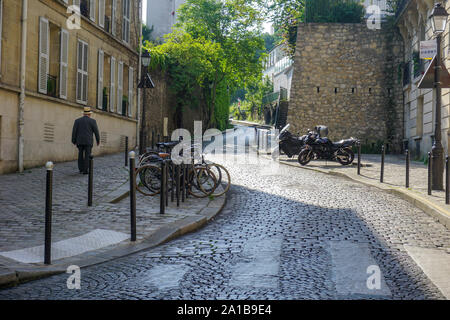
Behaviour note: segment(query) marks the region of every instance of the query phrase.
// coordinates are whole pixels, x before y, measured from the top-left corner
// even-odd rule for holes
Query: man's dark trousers
[[[92,149],[92,145],[77,145],[79,151],[78,160],[78,167],[80,172],[83,173],[88,173],[89,167],[89,158],[91,154]]]

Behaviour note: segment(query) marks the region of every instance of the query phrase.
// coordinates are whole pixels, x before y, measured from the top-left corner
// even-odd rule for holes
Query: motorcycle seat
[[[349,145],[352,143],[349,143],[353,140],[351,139],[344,139],[342,140],[341,140],[332,144],[334,145],[332,146],[336,147],[340,147],[347,144]]]

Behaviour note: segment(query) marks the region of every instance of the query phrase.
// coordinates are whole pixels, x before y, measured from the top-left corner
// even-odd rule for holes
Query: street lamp
[[[441,58],[441,36],[446,27],[448,14],[444,7],[439,3],[437,3],[434,8],[430,16],[433,33],[436,38],[437,46],[437,50],[435,62],[434,82],[434,86],[436,94],[436,103],[435,107],[436,111],[435,124],[435,135],[432,150],[432,190],[443,190],[443,173],[444,169],[443,148],[441,141],[441,84],[440,80]]]
[[[149,52],[145,50],[141,55],[142,64],[145,69],[143,76],[139,84],[138,83],[138,88],[142,89],[153,88],[155,87],[153,82],[148,72],[148,68],[150,64],[151,60],[151,56]],[[140,154],[145,153],[146,144],[143,140],[147,138],[146,121],[145,114],[146,116],[146,96],[144,91],[143,93],[143,98],[142,115],[141,122],[140,141],[139,150]]]

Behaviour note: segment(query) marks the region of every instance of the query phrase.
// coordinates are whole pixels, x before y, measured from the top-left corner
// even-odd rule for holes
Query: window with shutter
[[[105,26],[105,0],[99,0],[99,21],[98,19],[100,28]]]
[[[90,16],[90,20],[91,20],[95,22],[96,10],[96,0],[90,0],[89,12]]]
[[[116,14],[117,0],[112,0],[112,4],[111,21],[111,31],[114,36],[116,35],[116,19],[115,21]]]
[[[129,43],[130,33],[130,0],[123,0],[123,14],[122,33],[122,40],[128,43]]]
[[[104,63],[104,52],[101,50],[99,50],[98,57],[98,78],[97,107],[100,109],[104,108],[103,107],[103,83]]]
[[[77,102],[83,104],[87,104],[88,79],[88,44],[82,40],[78,40],[77,65],[77,85],[76,92],[77,90],[76,99]]]
[[[118,64],[118,68],[117,85],[117,113],[121,114],[122,113],[123,95],[123,63],[121,60]]]
[[[134,71],[132,67],[129,67],[129,87],[128,85],[129,91],[128,98],[129,102],[128,111],[128,116],[131,117],[132,115],[133,106],[134,106],[133,102],[134,82]]]
[[[47,19],[40,17],[39,36],[39,69],[38,74],[39,72],[38,87],[38,92],[45,94],[47,94],[47,76],[49,72],[49,23]]]
[[[68,68],[68,52],[69,38],[69,34],[67,30],[61,29],[60,52],[60,90],[59,94],[60,98],[65,99],[67,99],[67,90]]]
[[[115,72],[116,66],[116,59],[113,57],[111,57],[111,61],[110,66],[111,70],[110,83],[111,81],[110,88],[110,111],[113,112],[115,111],[115,93],[116,95],[115,88],[115,78],[116,70]]]

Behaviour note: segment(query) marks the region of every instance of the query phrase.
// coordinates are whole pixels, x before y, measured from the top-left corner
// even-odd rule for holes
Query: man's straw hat
[[[84,107],[84,112],[83,113],[84,115],[91,114],[92,114],[91,108],[89,107]]]

